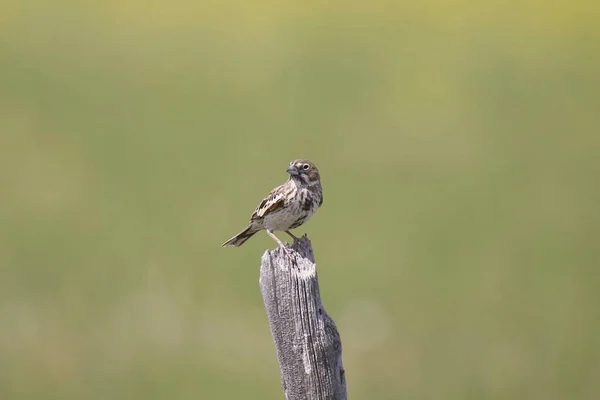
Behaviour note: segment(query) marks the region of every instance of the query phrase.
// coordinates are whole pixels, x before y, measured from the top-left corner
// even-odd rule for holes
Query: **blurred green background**
[[[324,304],[341,331],[350,399],[600,399],[600,183],[600,10],[595,2],[489,1],[358,2],[344,1],[283,3],[272,1],[71,1],[7,0],[0,7],[0,399],[283,399],[278,367],[258,287],[259,259],[275,243],[262,233],[240,248],[220,249],[220,244],[244,227],[253,209],[270,189],[285,180],[288,161],[304,156],[319,164],[326,201],[316,217],[295,232],[308,232],[315,249]]]

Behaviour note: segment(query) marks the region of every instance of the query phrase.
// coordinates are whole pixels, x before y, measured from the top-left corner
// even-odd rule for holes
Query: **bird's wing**
[[[256,208],[251,217],[251,221],[253,221],[262,218],[266,215],[283,207],[285,200],[285,194],[281,186],[276,188],[267,195]]]

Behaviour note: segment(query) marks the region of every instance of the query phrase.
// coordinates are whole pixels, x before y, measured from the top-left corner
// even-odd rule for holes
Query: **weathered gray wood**
[[[260,279],[260,286],[280,367],[282,384],[287,400],[347,400],[345,372],[342,363],[342,349],[341,340],[335,324],[322,306],[313,252],[310,241],[306,235],[293,243],[292,248],[280,248],[270,251],[266,251],[261,260]]]

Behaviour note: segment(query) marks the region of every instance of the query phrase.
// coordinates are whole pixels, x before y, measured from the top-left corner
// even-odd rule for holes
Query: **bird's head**
[[[286,171],[290,174],[290,178],[301,183],[305,185],[311,186],[320,183],[320,177],[318,169],[315,164],[310,161],[303,159],[299,159],[292,161]]]

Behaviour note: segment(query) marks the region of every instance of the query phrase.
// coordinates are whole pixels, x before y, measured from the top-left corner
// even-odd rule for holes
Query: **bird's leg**
[[[295,242],[299,240],[299,238],[294,235],[288,230],[286,230],[285,233],[287,233],[294,241]]]
[[[290,255],[291,257],[292,253],[291,249],[282,242],[276,237],[272,231],[267,229],[267,232],[278,244],[289,257]]]
[[[271,230],[267,229],[267,231],[268,235],[272,237],[278,244],[280,247],[284,247],[285,249],[285,245],[281,242],[279,238],[277,238]]]

